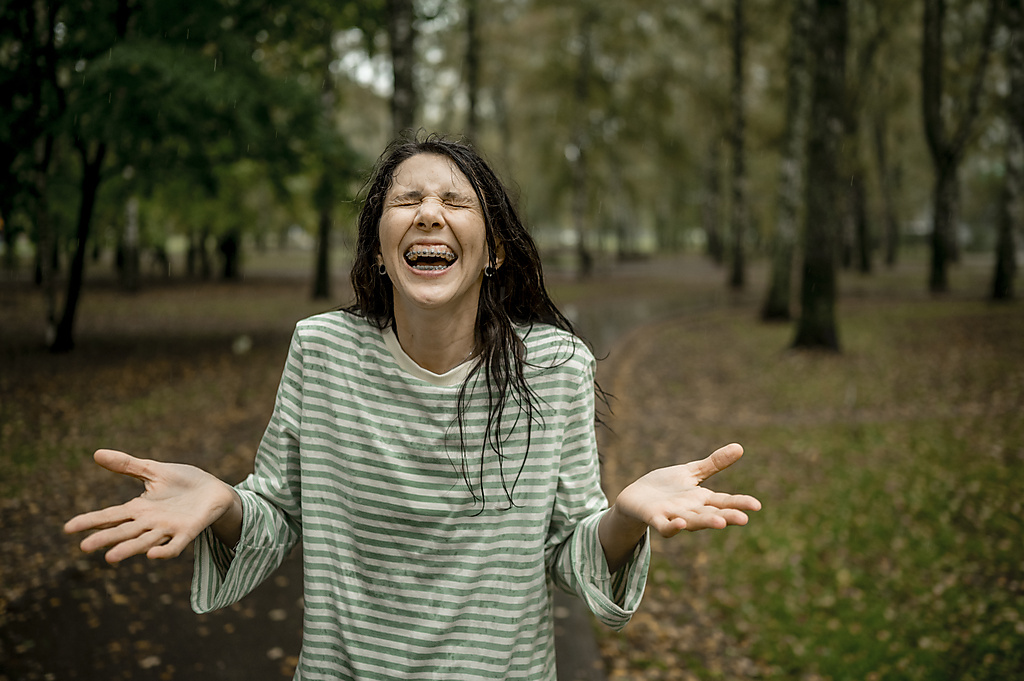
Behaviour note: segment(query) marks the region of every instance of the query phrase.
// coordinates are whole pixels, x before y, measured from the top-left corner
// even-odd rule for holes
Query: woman
[[[649,557],[648,526],[661,534],[745,524],[760,502],[749,496],[712,493],[698,484],[742,456],[739,445],[726,446],[702,461],[654,471],[626,488],[610,508],[600,489],[595,436],[594,358],[547,296],[537,251],[501,183],[471,147],[435,138],[392,145],[379,162],[359,219],[359,239],[352,277],[357,300],[350,308],[305,319],[296,327],[271,420],[258,451],[253,474],[235,488],[192,466],[146,461],[106,449],[95,453],[100,466],[144,480],[146,493],[126,504],[78,516],[67,523],[66,531],[98,530],[80,543],[85,552],[107,547],[112,564],[136,554],[169,559],[196,540],[192,605],[200,613],[240,600],[272,572],[301,538],[303,546],[305,605],[302,648],[296,679],[555,679],[551,601],[553,584],[578,594],[604,623],[623,627],[641,600]]]

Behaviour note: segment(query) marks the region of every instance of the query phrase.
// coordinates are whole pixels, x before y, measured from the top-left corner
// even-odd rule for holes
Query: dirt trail
[[[0,681],[64,679],[216,680],[290,678],[301,639],[301,565],[296,553],[271,580],[237,606],[204,616],[194,615],[188,602],[192,555],[154,564],[135,558],[114,569],[97,556],[84,556],[59,528],[75,512],[128,499],[139,491],[130,480],[116,480],[87,460],[95,446],[118,446],[156,458],[196,463],[228,480],[240,480],[251,467],[251,457],[267,419],[293,321],[319,310],[305,300],[305,285],[295,281],[256,280],[237,286],[172,284],[129,298],[102,284],[86,292],[78,350],[57,358],[43,352],[33,336],[40,305],[33,292],[6,290],[0,301],[9,324],[0,341],[0,410],[8,449],[31,438],[54,450],[52,462],[24,476],[6,463],[1,475],[18,490],[0,501],[0,556]],[[630,344],[618,340],[638,324],[683,309],[698,309],[728,301],[715,272],[700,260],[686,262],[635,263],[602,273],[585,287],[554,278],[568,303],[562,303],[601,356],[611,353],[600,374],[644,370],[629,365]],[[599,680],[604,677],[588,618],[571,598],[558,600],[560,672],[563,681]],[[252,349],[239,354],[237,341],[248,337]],[[242,301],[258,299],[264,307],[248,311]]]

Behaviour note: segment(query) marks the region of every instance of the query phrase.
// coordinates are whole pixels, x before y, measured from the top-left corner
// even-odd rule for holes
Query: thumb
[[[140,459],[120,451],[108,449],[99,449],[94,454],[94,460],[102,467],[112,472],[138,479],[145,482],[151,479],[146,460]]]
[[[743,454],[743,450],[742,446],[736,443],[732,443],[716,450],[709,456],[699,461],[695,462],[696,468],[695,476],[700,483],[706,480],[715,474],[727,468],[740,459]]]

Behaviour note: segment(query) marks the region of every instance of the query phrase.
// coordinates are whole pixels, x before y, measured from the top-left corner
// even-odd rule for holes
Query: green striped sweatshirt
[[[594,356],[571,334],[543,324],[518,330],[527,350],[526,378],[536,394],[536,410],[527,453],[526,419],[512,398],[501,421],[502,459],[484,441],[489,409],[482,370],[470,376],[461,431],[457,419],[458,394],[472,367],[469,362],[441,376],[420,368],[402,350],[394,334],[347,312],[331,312],[306,319],[296,326],[271,419],[257,452],[253,473],[237,487],[243,503],[242,536],[236,548],[225,547],[208,529],[197,539],[191,604],[198,613],[224,607],[244,597],[272,573],[301,540],[304,577],[303,643],[295,679],[381,680],[555,679],[551,590],[556,586],[579,595],[602,622],[614,628],[624,627],[641,600],[649,561],[648,540],[640,542],[630,563],[613,575],[608,572],[596,529],[608,502],[601,491],[594,425]]]

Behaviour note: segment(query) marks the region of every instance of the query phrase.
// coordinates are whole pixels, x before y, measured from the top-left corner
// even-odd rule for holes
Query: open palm
[[[169,558],[177,556],[207,527],[222,517],[235,502],[235,492],[218,478],[194,466],[139,459],[122,452],[102,449],[93,455],[97,463],[112,472],[136,478],[145,484],[145,492],[126,503],[79,515],[68,521],[64,528],[67,533],[95,530],[79,544],[83,551],[90,552],[110,546],[105,556],[108,562],[117,563],[131,556],[143,554],[150,558]]]
[[[720,529],[730,525],[745,525],[748,521],[747,511],[760,511],[761,503],[753,496],[718,493],[700,486],[705,480],[736,462],[744,452],[739,444],[731,444],[717,450],[705,459],[651,471],[628,486],[620,494],[616,503],[622,513],[644,523],[666,538],[685,530]]]

